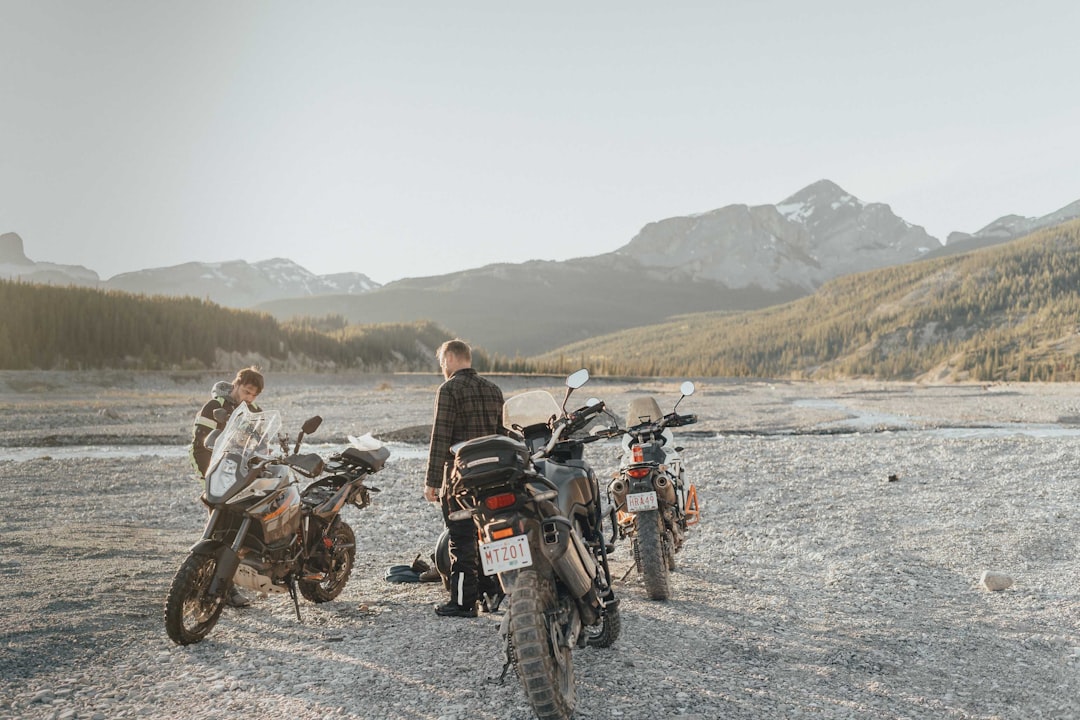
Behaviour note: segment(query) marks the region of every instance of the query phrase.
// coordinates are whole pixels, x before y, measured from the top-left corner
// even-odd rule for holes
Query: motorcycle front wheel
[[[557,600],[553,584],[533,570],[521,570],[518,574],[514,589],[509,598],[509,628],[516,667],[530,704],[540,720],[567,720],[573,713],[576,703],[575,679],[571,649],[554,641],[560,633],[552,624],[557,623]]]
[[[637,531],[635,543],[635,559],[642,574],[648,596],[653,600],[666,600],[670,597],[669,578],[669,569],[664,549],[664,529],[662,517],[657,509],[637,513],[636,519]]]
[[[297,584],[300,593],[308,600],[315,603],[327,602],[336,598],[343,590],[351,574],[355,559],[355,533],[348,524],[339,520],[326,535],[332,542],[327,570],[321,580],[299,580]]]
[[[217,567],[217,558],[203,555],[188,555],[174,577],[165,605],[165,625],[168,636],[177,644],[186,645],[199,642],[212,630],[219,618],[224,606],[224,599],[211,597],[207,593]]]

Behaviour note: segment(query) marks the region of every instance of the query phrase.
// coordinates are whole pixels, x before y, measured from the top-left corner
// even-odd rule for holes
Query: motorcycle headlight
[[[207,494],[216,497],[222,497],[237,481],[236,475],[237,465],[236,461],[230,458],[224,458],[214,470],[209,478]]]

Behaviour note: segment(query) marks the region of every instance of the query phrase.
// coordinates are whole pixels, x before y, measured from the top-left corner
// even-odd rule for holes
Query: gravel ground
[[[633,573],[615,587],[622,603],[623,633],[612,648],[575,650],[579,718],[1080,718],[1080,595],[1075,564],[1080,496],[1072,461],[1080,452],[1080,386],[730,383],[709,380],[679,410],[699,414],[700,424],[675,431],[702,503],[702,520],[688,537],[668,602],[651,602]],[[205,642],[178,648],[164,634],[162,604],[173,574],[200,531],[204,516],[183,454],[161,449],[181,446],[215,376],[0,372],[0,718],[400,718],[408,720],[524,719],[534,717],[512,670],[502,683],[497,614],[470,619],[438,619],[431,606],[444,599],[441,586],[387,584],[383,571],[428,549],[441,528],[440,515],[420,499],[421,447],[403,445],[371,483],[381,489],[370,508],[345,511],[360,544],[354,577],[337,601],[317,606],[302,601],[299,623],[287,595],[258,600],[248,609],[228,609]],[[281,410],[288,429],[317,412],[327,419],[313,441],[337,442],[366,431],[405,441],[424,437],[437,377],[270,376],[262,405]],[[619,410],[636,394],[653,393],[665,409],[675,398],[678,382],[594,381],[584,388]],[[605,476],[617,462],[617,446],[596,444],[588,449],[594,466]],[[560,388],[560,379],[497,378],[508,394],[527,387]],[[987,570],[1008,574],[1015,584],[992,593],[978,582]],[[613,559],[617,578],[629,570],[628,546],[619,546]],[[121,447],[116,456],[96,457],[85,445]]]

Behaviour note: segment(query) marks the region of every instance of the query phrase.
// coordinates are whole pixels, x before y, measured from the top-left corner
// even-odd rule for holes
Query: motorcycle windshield
[[[627,424],[632,427],[641,424],[658,422],[664,417],[659,406],[654,398],[650,396],[644,397],[636,398],[629,403],[627,414]]]
[[[280,415],[276,412],[251,412],[243,403],[232,413],[224,429],[213,445],[210,468],[216,467],[220,460],[228,454],[240,455],[241,467],[248,468],[249,461],[257,455],[269,455],[271,443],[277,436],[281,426]]]
[[[560,414],[561,410],[554,398],[549,392],[542,390],[535,390],[522,393],[505,400],[503,410],[503,425],[508,428],[517,427],[524,428],[538,424],[545,424]]]

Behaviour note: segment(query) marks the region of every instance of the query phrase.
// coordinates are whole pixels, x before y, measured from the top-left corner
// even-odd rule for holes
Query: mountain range
[[[403,279],[380,286],[359,272],[318,277],[290,260],[276,259],[259,262],[193,263],[122,274],[103,282],[88,268],[30,262],[23,253],[21,238],[11,232],[0,237],[0,277],[19,277],[30,281],[90,285],[144,294],[178,294],[205,297],[224,306],[257,308],[279,317],[340,315],[355,324],[431,320],[495,354],[529,356],[597,335],[658,322],[687,312],[752,310],[807,296],[832,278],[997,244],[1080,217],[1080,200],[1039,219],[1004,215],[973,234],[952,232],[945,244],[893,213],[887,204],[864,202],[830,181],[821,179],[774,205],[730,205],[703,213],[649,223],[624,246],[606,254],[568,260],[497,264],[437,276]]]
[[[141,294],[188,296],[203,298],[227,307],[246,308],[275,299],[319,295],[345,295],[363,293],[376,289],[381,286],[362,273],[352,272],[323,275],[315,275],[292,260],[277,258],[251,263],[241,260],[218,263],[191,262],[173,266],[123,273],[103,281],[96,272],[82,266],[35,262],[26,257],[22,238],[14,232],[0,235],[0,278],[18,278],[26,282],[83,286]]]

